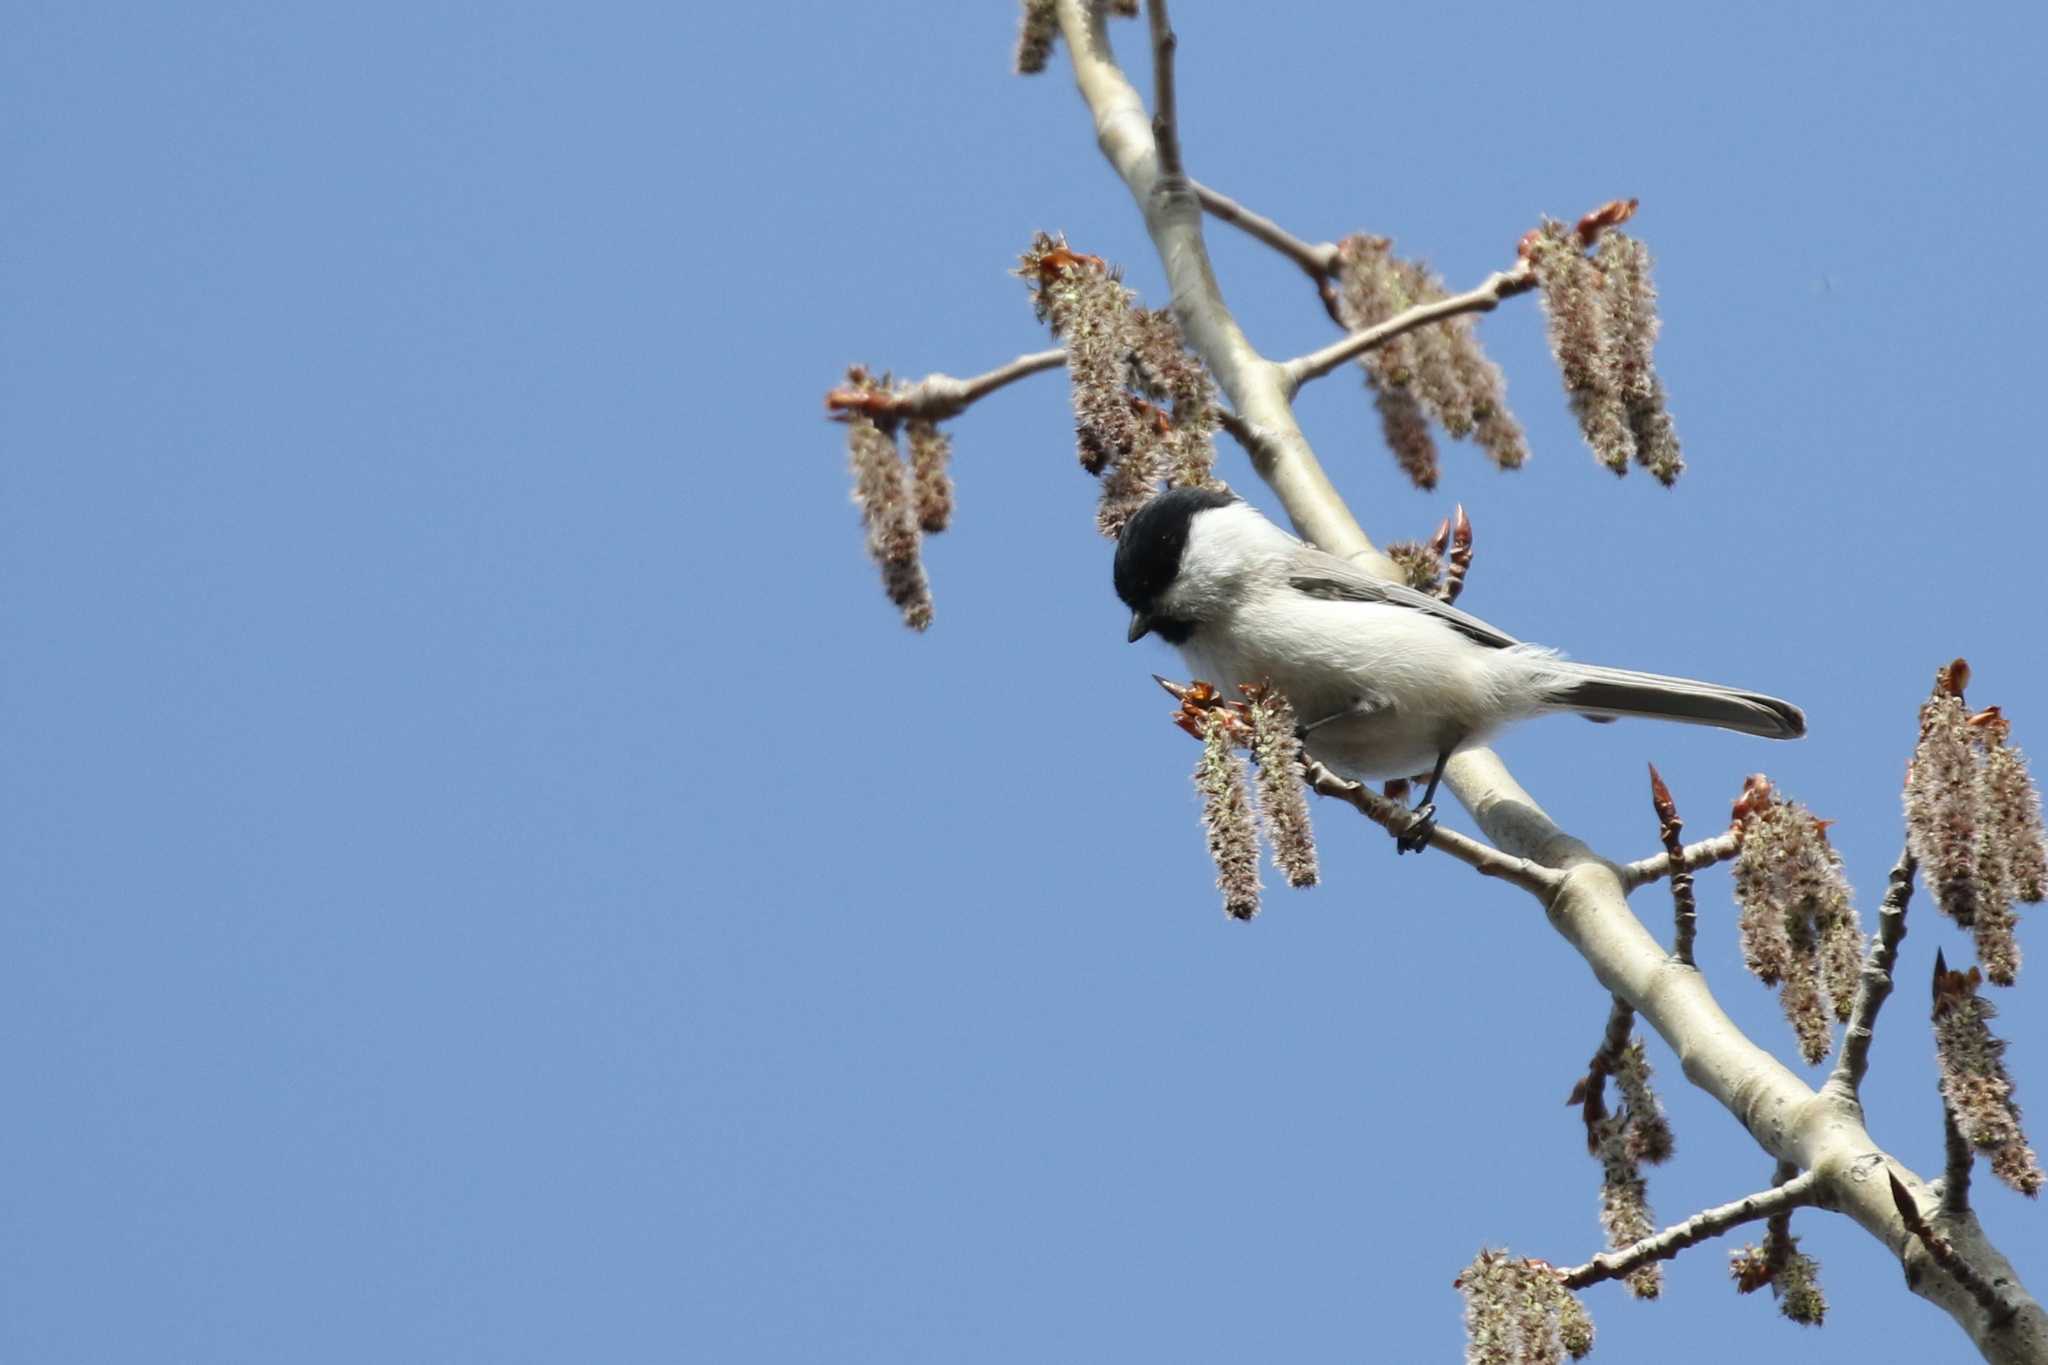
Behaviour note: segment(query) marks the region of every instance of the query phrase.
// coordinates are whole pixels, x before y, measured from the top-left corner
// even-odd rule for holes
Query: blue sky
[[[956,423],[960,513],[929,551],[939,622],[924,638],[898,628],[860,551],[838,440],[818,401],[846,363],[966,374],[1046,344],[1008,267],[1035,228],[1063,230],[1163,301],[1136,213],[1098,156],[1063,62],[1033,81],[1007,75],[1012,6],[10,5],[0,62],[0,658],[0,1054],[15,1102],[0,1141],[0,1355],[29,1362],[1451,1359],[1461,1337],[1451,1279],[1483,1242],[1565,1263],[1597,1250],[1596,1175],[1563,1098],[1598,1038],[1606,1001],[1528,900],[1319,809],[1327,882],[1238,926],[1219,914],[1185,776],[1194,756],[1146,675],[1171,656],[1126,644],[1056,376],[1017,386]],[[1640,724],[1530,726],[1503,753],[1563,824],[1622,857],[1654,847],[1642,765],[1657,761],[1700,834],[1756,768],[1830,818],[1867,917],[1900,841],[1897,784],[1932,668],[1960,652],[2035,751],[2048,754],[2038,583],[2040,227],[2040,11],[1733,6],[1584,19],[1505,6],[1320,6],[1269,19],[1181,4],[1186,157],[1193,172],[1314,238],[1369,228],[1466,283],[1501,265],[1535,219],[1635,194],[1665,301],[1662,365],[1692,469],[1674,492],[1596,469],[1567,417],[1529,299],[1483,323],[1537,457],[1511,477],[1454,447],[1437,495],[1405,487],[1348,375],[1305,392],[1302,420],[1359,517],[1382,540],[1425,533],[1459,499],[1479,528],[1469,608],[1584,659],[1721,678],[1799,701],[1813,733],[1796,747]],[[1595,1290],[1600,1359],[1956,1359],[1965,1343],[1860,1232],[1803,1215],[1834,1313],[1816,1334],[1729,1290],[1720,1247],[1687,1256],[1654,1306]],[[1925,1172],[1941,1152],[1921,988],[1934,945],[1968,952],[1919,902],[1867,1095],[1878,1138]],[[1770,1164],[1653,1043],[1680,1150],[1650,1188],[1665,1221],[1764,1184]],[[1332,335],[1294,268],[1216,228],[1223,287],[1258,345],[1288,356]],[[1725,873],[1702,878],[1702,965],[1740,1023],[1791,1057],[1773,998],[1740,972]],[[2048,1112],[2038,963],[2001,1002],[2022,1099]],[[2042,1211],[1980,1179],[1983,1216],[2038,1292],[2048,1281]]]

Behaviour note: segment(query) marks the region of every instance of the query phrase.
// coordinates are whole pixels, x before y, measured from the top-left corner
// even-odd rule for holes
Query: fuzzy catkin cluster
[[[1993,1174],[2028,1197],[2039,1194],[2045,1177],[2024,1132],[2012,1080],[2001,1060],[2008,1044],[1990,1031],[1989,1022],[1997,1013],[1991,1002],[1976,993],[1982,978],[1977,967],[1965,972],[1951,972],[1938,953],[1933,988],[1933,1019],[1941,1095],[1960,1132],[1973,1149],[1986,1154]]]
[[[1608,1036],[1572,1097],[1583,1105],[1589,1152],[1601,1163],[1600,1220],[1612,1249],[1623,1249],[1651,1235],[1655,1229],[1642,1167],[1664,1163],[1674,1151],[1675,1141],[1667,1117],[1650,1084],[1651,1070],[1641,1038],[1626,1034],[1629,1018],[1619,1015],[1610,1023]],[[1661,1293],[1661,1267],[1653,1262],[1631,1271],[1626,1280],[1633,1295],[1650,1300]],[[1613,1078],[1620,1103],[1614,1112],[1606,1110],[1605,1081]]]
[[[1526,438],[1506,404],[1504,375],[1480,348],[1470,317],[1459,317],[1423,326],[1381,344],[1359,358],[1382,422],[1383,434],[1398,463],[1418,487],[1432,490],[1438,481],[1438,456],[1429,423],[1432,418],[1453,438],[1472,438],[1500,468],[1518,468],[1527,458]],[[1447,297],[1441,281],[1426,268],[1393,256],[1390,239],[1359,233],[1338,244],[1336,305],[1340,322],[1353,332],[1375,326],[1414,306]]]
[[[1444,580],[1444,565],[1442,556],[1429,544],[1418,541],[1398,541],[1385,546],[1385,554],[1401,570],[1403,583],[1419,591],[1434,594],[1441,588]]]
[[[1773,1218],[1762,1245],[1748,1244],[1731,1253],[1730,1273],[1739,1293],[1747,1294],[1770,1285],[1782,1316],[1801,1325],[1821,1326],[1828,1306],[1819,1283],[1819,1261],[1797,1249],[1799,1239],[1788,1233],[1789,1215],[1783,1227],[1779,1218]]]
[[[1136,297],[1101,259],[1072,251],[1064,240],[1040,232],[1021,257],[1018,273],[1032,282],[1035,313],[1065,345],[1081,465],[1102,480],[1097,528],[1114,539],[1132,514],[1156,492],[1162,479],[1174,487],[1212,486],[1217,404],[1215,385],[1202,363],[1187,351],[1170,311],[1139,308]]]
[[[1300,746],[1294,714],[1281,693],[1260,685],[1241,686],[1246,702],[1226,702],[1212,685],[1198,681],[1185,686],[1160,681],[1182,703],[1173,720],[1204,745],[1193,776],[1203,806],[1203,824],[1227,914],[1247,920],[1259,910],[1258,853],[1261,826],[1277,867],[1294,888],[1312,887],[1318,880],[1317,857],[1300,766]],[[1236,750],[1246,748],[1257,765],[1256,806],[1247,783],[1247,763]]]
[[[1586,232],[1548,219],[1529,237],[1525,249],[1541,286],[1550,340],[1574,414],[1598,460],[1617,475],[1625,474],[1633,461],[1669,487],[1685,467],[1661,382],[1651,358],[1658,325],[1648,251],[1641,242],[1612,228],[1600,233],[1594,256],[1585,255]]]
[[[1600,1220],[1613,1248],[1625,1248],[1651,1235],[1655,1230],[1647,1198],[1647,1184],[1637,1163],[1627,1158],[1616,1144],[1604,1143],[1599,1154],[1603,1167],[1601,1191]],[[1662,1285],[1661,1268],[1652,1262],[1633,1271],[1626,1277],[1631,1293],[1637,1298],[1654,1299],[1660,1295]]]
[[[1564,1358],[1581,1359],[1591,1350],[1594,1337],[1593,1324],[1583,1307],[1562,1283],[1554,1270],[1541,1262],[1511,1257],[1504,1251],[1483,1249],[1455,1282],[1464,1297],[1468,1365],[1559,1365]]]
[[[854,478],[853,499],[861,514],[868,553],[880,569],[885,590],[909,627],[922,632],[933,622],[933,603],[921,555],[921,530],[942,530],[952,505],[951,485],[945,469],[946,439],[928,422],[925,433],[912,432],[913,463],[907,466],[897,448],[893,423],[886,427],[865,413],[853,412],[846,417],[849,460]],[[876,379],[860,366],[848,370],[847,387],[858,392],[887,393],[891,387],[887,376]]]
[[[1225,912],[1234,919],[1249,920],[1259,910],[1258,841],[1246,780],[1246,761],[1236,753],[1230,712],[1218,707],[1205,714],[1202,736],[1203,748],[1194,773],[1194,784],[1203,801],[1203,823],[1210,854],[1218,870],[1217,885],[1222,894]]]
[[[950,473],[951,439],[936,423],[927,419],[912,419],[905,424],[912,484],[912,498],[919,527],[926,534],[936,534],[948,528],[953,508],[954,494]]]
[[[1142,394],[1168,406],[1168,430],[1163,434],[1167,483],[1173,487],[1199,487],[1213,484],[1214,435],[1219,423],[1217,389],[1206,366],[1187,349],[1171,310],[1137,310],[1132,317],[1133,346],[1131,362],[1134,385]]]
[[[1753,779],[1754,800],[1746,797],[1741,850],[1734,865],[1734,891],[1740,910],[1738,924],[1746,966],[1767,986],[1779,986],[1781,1005],[1808,1064],[1819,1064],[1833,1043],[1829,1018],[1847,1021],[1860,974],[1863,938],[1839,856],[1827,842],[1824,824],[1798,803],[1780,800]]]
[[[1959,659],[1938,673],[1935,690],[1920,710],[1920,735],[1907,775],[1904,796],[1909,845],[1940,908],[1961,927],[1972,930],[1983,972],[1994,984],[2011,986],[2020,967],[2015,902],[2040,903],[2048,857],[2044,844],[2040,797],[2020,751],[2010,743],[2010,725],[1995,707],[1971,716],[1962,700],[1968,665]]]
[[[1040,73],[1046,68],[1058,31],[1058,24],[1055,0],[1022,0],[1022,13],[1014,67],[1017,74],[1027,75]]]
[[[1248,696],[1252,755],[1256,759],[1260,813],[1275,867],[1283,873],[1292,887],[1304,889],[1318,884],[1318,864],[1305,787],[1300,770],[1300,746],[1295,717],[1284,696],[1269,687],[1243,688]]]

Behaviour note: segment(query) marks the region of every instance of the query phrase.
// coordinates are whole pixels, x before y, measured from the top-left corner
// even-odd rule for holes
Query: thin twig
[[[1737,1226],[1818,1202],[1824,1184],[1820,1173],[1809,1171],[1767,1191],[1754,1193],[1734,1202],[1704,1211],[1621,1250],[1601,1254],[1582,1265],[1560,1273],[1565,1287],[1577,1290],[1603,1281],[1623,1277],[1643,1265],[1675,1257],[1679,1252]]]
[[[1908,1233],[1919,1240],[1936,1264],[1964,1288],[1983,1307],[1994,1328],[2009,1323],[2018,1311],[2017,1305],[2009,1302],[1994,1284],[1957,1252],[1953,1245],[1930,1224],[1920,1212],[1916,1201],[1895,1173],[1887,1170],[1893,1201]]]
[[[1598,1153],[1600,1140],[1599,1126],[1608,1113],[1605,1103],[1605,1079],[1615,1069],[1632,1032],[1636,1012],[1624,999],[1615,996],[1601,1043],[1589,1062],[1586,1075],[1575,1085],[1572,1098],[1580,1104],[1587,1137],[1588,1152]]]
[[[1772,1281],[1777,1281],[1788,1267],[1795,1252],[1795,1244],[1790,1230],[1791,1206],[1771,1215],[1766,1221],[1766,1231],[1760,1247]],[[1798,1177],[1798,1167],[1790,1162],[1781,1160],[1776,1165],[1772,1181],[1773,1187],[1781,1187]]]
[[[1620,869],[1624,891],[1630,891],[1671,875],[1674,870],[1691,872],[1735,858],[1741,850],[1741,834],[1733,828],[1723,834],[1682,847],[1676,859],[1669,851],[1624,865]]]
[[[1337,244],[1331,242],[1311,243],[1295,236],[1275,222],[1205,184],[1191,181],[1191,185],[1207,214],[1234,226],[1289,258],[1320,286],[1336,272],[1339,257]]]
[[[1177,126],[1174,61],[1177,41],[1167,14],[1165,0],[1147,0],[1148,19],[1154,59],[1155,101],[1153,128],[1162,176],[1181,177],[1183,170]]]
[[[1025,377],[1062,366],[1067,359],[1064,347],[1021,356],[991,371],[964,380],[937,372],[897,392],[845,388],[833,389],[824,397],[828,413],[834,417],[854,413],[885,420],[912,418],[943,420],[956,416],[982,397]]]
[[[1217,415],[1219,425],[1243,446],[1255,466],[1274,461],[1282,457],[1284,450],[1278,439],[1265,429],[1255,426],[1230,410],[1218,408]]]
[[[1838,1062],[1825,1088],[1854,1101],[1867,1072],[1875,1022],[1894,985],[1892,973],[1906,929],[1906,909],[1912,893],[1915,862],[1909,850],[1903,852],[1889,875],[1887,890],[1879,908],[1877,932],[1866,954]]]
[[[1697,925],[1697,912],[1692,873],[1683,866],[1685,850],[1682,841],[1682,822],[1670,792],[1654,765],[1650,764],[1649,770],[1654,810],[1659,820],[1659,833],[1668,859],[1673,861],[1675,868],[1670,877],[1674,909],[1673,957],[1679,963],[1692,967]]]
[[[1974,1152],[1961,1130],[1952,1108],[1944,1100],[1943,1107],[1945,1151],[1945,1165],[1942,1186],[1941,1212],[1946,1219],[1969,1212],[1969,1195]]]
[[[1501,300],[1534,289],[1536,281],[1533,269],[1527,262],[1519,262],[1508,270],[1496,272],[1472,290],[1408,308],[1388,320],[1355,332],[1313,352],[1280,364],[1282,384],[1290,396],[1305,382],[1329,374],[1347,362],[1391,340],[1427,324],[1470,313],[1488,312],[1496,308]]]
[[[1431,832],[1427,843],[1488,876],[1500,878],[1547,900],[1563,883],[1564,874],[1526,859],[1515,857],[1461,833],[1437,825]],[[1361,784],[1340,777],[1318,761],[1303,754],[1304,779],[1318,794],[1343,800],[1396,836],[1406,833],[1416,822],[1415,813]]]

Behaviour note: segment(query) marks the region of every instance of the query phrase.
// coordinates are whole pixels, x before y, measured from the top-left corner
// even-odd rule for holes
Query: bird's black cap
[[[1116,593],[1133,612],[1130,637],[1133,642],[1155,628],[1171,642],[1180,643],[1192,632],[1191,624],[1155,617],[1152,612],[1177,576],[1189,537],[1192,520],[1198,513],[1238,502],[1234,494],[1221,490],[1202,488],[1170,489],[1152,498],[1128,520],[1118,540],[1113,573]]]

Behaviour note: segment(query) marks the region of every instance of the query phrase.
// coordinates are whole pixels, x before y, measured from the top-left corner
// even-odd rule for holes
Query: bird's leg
[[[1419,803],[1412,812],[1413,817],[1407,829],[1397,837],[1397,853],[1418,852],[1426,848],[1436,823],[1436,811],[1434,797],[1450,756],[1450,750],[1440,753]]]

